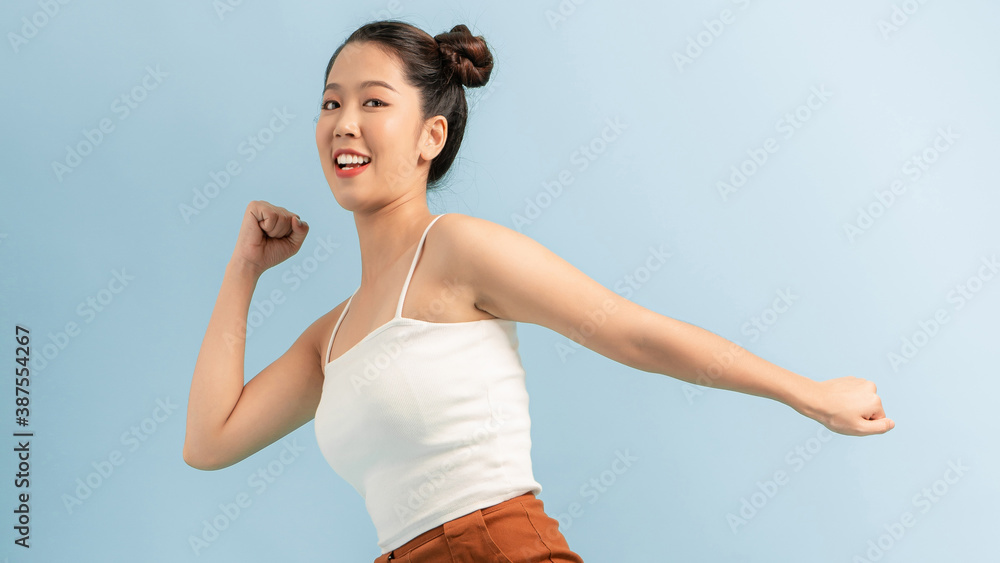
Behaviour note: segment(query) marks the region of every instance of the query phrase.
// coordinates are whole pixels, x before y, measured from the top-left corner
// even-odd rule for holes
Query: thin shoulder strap
[[[425,229],[419,242],[414,256],[407,276],[404,283],[398,302],[396,310],[395,317],[401,317],[406,293],[425,240],[430,228],[437,220],[441,218],[445,214],[441,214],[432,220]]]
[[[332,331],[326,351],[326,355],[324,357],[324,365],[330,362],[329,358],[335,336],[344,318],[354,296],[360,288],[360,286],[349,298],[336,323]]]

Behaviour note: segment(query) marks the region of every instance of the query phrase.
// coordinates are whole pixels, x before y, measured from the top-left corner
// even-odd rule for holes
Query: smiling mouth
[[[334,164],[338,167],[334,170],[338,178],[353,178],[363,173],[371,163],[371,159],[367,162],[363,163],[353,163],[342,165],[338,162]]]
[[[366,166],[371,163],[369,162],[363,163],[355,163],[343,164],[337,163],[337,167],[342,170],[347,170],[361,167]]]

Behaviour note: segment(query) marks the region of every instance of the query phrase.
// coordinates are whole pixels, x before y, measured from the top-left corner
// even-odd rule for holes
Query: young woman
[[[874,383],[850,376],[818,383],[769,363],[707,330],[652,312],[608,290],[527,236],[494,223],[457,213],[430,215],[425,197],[452,164],[463,137],[467,109],[463,88],[484,86],[493,68],[487,43],[462,24],[435,37],[401,21],[381,21],[360,27],[336,50],[327,67],[316,139],[322,169],[338,204],[354,214],[362,260],[360,285],[349,298],[311,324],[284,354],[244,385],[245,327],[253,290],[263,272],[298,252],[309,229],[298,215],[263,201],[250,202],[197,360],[189,398],[183,458],[192,467],[210,471],[234,465],[314,418],[320,450],[333,468],[364,497],[383,552],[375,561],[580,561],[536,496],[542,488],[532,475],[527,391],[517,346],[516,321],[543,325],[625,365],[687,381],[779,400],[837,433],[859,436],[887,432],[894,424],[883,412]]]

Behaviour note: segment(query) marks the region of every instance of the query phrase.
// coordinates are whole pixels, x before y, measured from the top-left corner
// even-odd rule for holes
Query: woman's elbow
[[[182,452],[183,461],[189,466],[195,469],[206,471],[214,471],[228,466],[217,462],[206,457],[208,456],[196,454],[186,442]]]

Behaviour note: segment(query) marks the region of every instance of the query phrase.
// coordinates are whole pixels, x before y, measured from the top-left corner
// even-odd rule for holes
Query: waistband
[[[400,546],[380,556],[376,561],[380,563],[383,562],[391,562],[395,560],[400,559],[413,550],[427,542],[445,534],[445,524],[440,525],[424,532]],[[484,515],[504,508],[509,505],[525,500],[534,499],[536,495],[532,492],[525,493],[491,506],[479,509]]]

